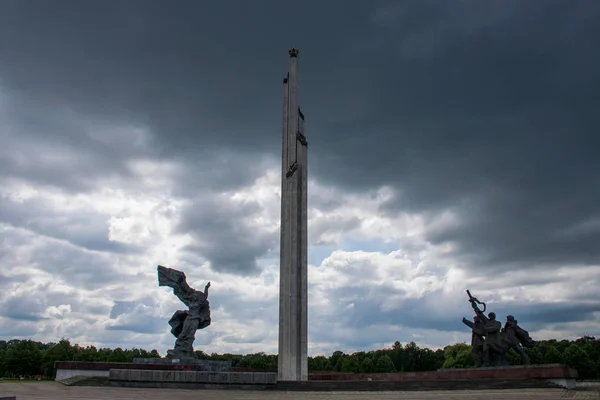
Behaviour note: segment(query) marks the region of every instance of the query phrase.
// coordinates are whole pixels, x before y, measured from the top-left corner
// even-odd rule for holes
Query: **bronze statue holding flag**
[[[168,350],[167,357],[172,358],[196,358],[193,348],[196,330],[205,328],[211,324],[209,300],[207,300],[210,281],[205,287],[204,292],[191,288],[186,281],[186,275],[180,271],[159,265],[157,268],[159,286],[167,286],[173,288],[174,293],[188,308],[188,310],[177,310],[169,321],[169,325],[172,327],[171,332],[176,338],[174,349]]]
[[[508,365],[506,357],[506,352],[512,347],[520,357],[522,365],[529,364],[529,358],[523,348],[533,348],[536,344],[530,337],[528,332],[517,325],[517,321],[512,315],[508,315],[506,323],[504,327],[496,319],[496,314],[492,311],[486,316],[484,313],[487,307],[485,303],[472,296],[468,289],[467,294],[472,307],[476,315],[473,323],[463,317],[463,323],[472,329],[472,344],[473,356],[475,367],[502,366]],[[479,355],[483,353],[483,363],[479,363]],[[479,309],[479,305],[483,305],[483,310]]]

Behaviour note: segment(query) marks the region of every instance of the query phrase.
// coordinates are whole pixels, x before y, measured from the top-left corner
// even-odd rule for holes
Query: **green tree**
[[[24,375],[29,376],[41,374],[42,357],[42,353],[37,343],[30,340],[24,340],[13,344],[9,345],[4,357],[6,370],[11,373],[17,375]]]
[[[441,368],[464,368],[472,365],[470,345],[460,343],[436,350],[422,349],[412,342],[404,346],[397,340],[391,347],[367,352],[361,351],[348,355],[338,350],[329,357],[322,356],[308,357],[309,371],[323,371],[332,370],[350,372],[432,371]],[[161,357],[155,348],[151,352],[144,349],[98,348],[92,346],[82,347],[76,344],[72,345],[68,339],[63,338],[57,343],[44,343],[28,340],[18,340],[0,341],[0,376],[35,375],[40,371],[45,375],[54,375],[54,361],[64,361],[131,362],[133,358]],[[577,369],[581,378],[600,378],[600,340],[590,336],[585,336],[574,341],[562,340],[548,340],[538,341],[537,347],[525,349],[533,364],[550,363],[564,363]],[[230,360],[233,367],[244,366],[248,368],[262,370],[275,370],[277,366],[277,356],[260,353],[243,355],[239,354],[207,354],[201,351],[196,351],[199,358],[218,360]],[[509,349],[507,357],[510,364],[521,363],[517,353]]]
[[[49,376],[55,376],[54,362],[59,361],[74,361],[76,352],[75,348],[71,345],[69,339],[62,338],[59,342],[53,346],[46,349],[44,353],[43,365],[42,366],[43,374]]]
[[[370,357],[366,356],[362,361],[361,366],[361,371],[359,372],[367,373],[371,373],[375,371],[375,365],[373,361]]]
[[[385,354],[378,359],[376,363],[376,371],[382,373],[396,372],[395,371],[395,367],[393,362],[389,355]]]
[[[76,348],[76,352],[74,355],[74,361],[91,362],[96,362],[100,361],[100,355],[97,348],[94,346],[88,346],[84,348],[77,346]]]
[[[107,362],[121,363],[125,363],[132,362],[132,360],[128,355],[122,348],[118,347],[114,349],[108,358]]]
[[[563,359],[565,364],[577,370],[580,377],[583,378],[590,378],[594,377],[591,360],[590,360],[589,356],[585,350],[583,350],[581,346],[573,342],[565,351],[563,355]]]
[[[528,356],[529,356],[531,364],[543,364],[543,355],[539,348],[537,347],[533,347],[535,348],[526,348],[525,351]]]
[[[359,351],[352,354],[352,357],[354,357],[358,363],[360,365],[361,365],[363,360],[367,355],[367,353],[363,351]]]
[[[418,346],[412,341],[404,347],[403,354],[402,367],[402,371],[407,372],[415,372],[418,362],[420,350]]]
[[[506,360],[508,363],[508,365],[520,365],[521,363],[521,359],[519,355],[514,349],[511,348],[507,350],[506,355]]]
[[[471,346],[465,343],[458,343],[453,345],[447,346],[444,349],[444,355],[445,359],[442,368],[465,368],[472,367],[474,364],[472,358],[472,353]]]
[[[576,344],[580,345],[582,349],[588,354],[590,361],[588,371],[580,372],[580,376],[588,376],[591,378],[600,378],[600,340],[599,340],[592,336],[585,336],[580,338],[575,341]]]
[[[308,367],[309,371],[329,371],[333,370],[333,366],[331,364],[330,360],[326,357],[319,355],[320,356],[313,357],[309,357],[308,360]]]
[[[67,339],[63,339],[58,343],[50,343],[45,346],[45,349],[42,354],[41,374],[45,376],[55,376],[55,370],[54,363],[57,361],[72,361],[72,357],[71,346]]]
[[[98,349],[98,355],[97,353],[98,361],[101,362],[109,362],[110,357],[111,358],[113,350],[109,348],[100,348],[102,349]]]
[[[417,371],[433,371],[437,370],[442,367],[443,361],[443,351],[439,351],[435,352],[430,349],[420,349],[419,352],[415,369]]]
[[[206,360],[210,359],[210,355],[207,354],[201,350],[196,350],[195,353],[198,358],[202,360]],[[149,355],[151,354],[149,354],[144,357],[146,358],[150,358]]]
[[[276,356],[272,355],[267,355],[263,352],[259,352],[259,353],[244,355],[240,361],[239,366],[241,367],[264,371],[273,370],[277,370],[277,361]]]
[[[390,356],[395,366],[396,370],[401,372],[404,371],[404,358],[405,358],[403,346],[399,341],[395,341],[392,347],[392,350]]]
[[[0,348],[0,378],[4,377],[6,373],[5,362],[5,355],[6,351],[4,348]]]
[[[151,350],[148,358],[160,358],[160,355],[156,349],[152,349],[154,350]]]
[[[544,363],[549,364],[557,363],[561,363],[562,362],[562,358],[561,354],[557,348],[553,346],[549,346],[546,351],[544,355]]]
[[[360,366],[356,357],[352,355],[347,355],[340,358],[341,365],[340,366],[340,372],[356,373],[360,372]]]
[[[344,356],[343,352],[338,350],[333,352],[330,358],[330,362],[333,367],[334,371],[340,371],[341,365],[340,360],[342,356]]]

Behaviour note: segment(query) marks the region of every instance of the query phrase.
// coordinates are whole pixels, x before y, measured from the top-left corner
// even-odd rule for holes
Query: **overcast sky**
[[[535,340],[600,335],[600,145],[598,136],[600,124],[600,4],[597,0],[307,1],[293,3],[276,0],[236,1],[67,1],[1,0],[0,13],[0,339],[20,337],[52,342],[64,337],[85,345],[156,348],[163,353],[175,343],[166,321],[182,306],[169,289],[157,285],[156,264],[182,269],[198,290],[211,280],[212,325],[196,334],[195,348],[208,352],[277,352],[282,79],[288,71],[288,48],[300,48],[300,97],[309,145],[309,354],[381,348],[397,340],[435,348],[471,338],[460,318],[473,314],[464,289],[469,289],[503,320],[512,313]]]

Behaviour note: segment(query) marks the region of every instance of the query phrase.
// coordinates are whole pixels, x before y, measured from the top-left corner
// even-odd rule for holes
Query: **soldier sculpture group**
[[[472,329],[472,340],[471,342],[473,359],[476,367],[503,366],[508,365],[506,357],[506,352],[512,347],[520,356],[522,364],[529,364],[529,359],[523,348],[535,347],[535,343],[529,335],[528,332],[518,326],[517,321],[511,314],[506,317],[506,322],[504,328],[496,318],[495,312],[491,312],[485,315],[486,305],[471,295],[467,289],[469,300],[476,315],[474,317],[472,322],[465,318],[461,321]],[[483,310],[479,309],[479,305],[483,305]]]

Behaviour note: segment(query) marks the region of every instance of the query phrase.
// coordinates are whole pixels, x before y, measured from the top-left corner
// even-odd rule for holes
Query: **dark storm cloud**
[[[454,307],[441,301],[444,297],[441,290],[433,291],[420,298],[399,300],[393,309],[382,310],[381,305],[386,297],[403,293],[384,286],[375,291],[369,288],[344,288],[328,290],[328,296],[332,301],[337,323],[341,326],[351,326],[359,328],[382,325],[402,325],[409,333],[417,330],[460,331],[464,328],[461,322],[462,317],[471,318],[474,313],[466,299],[462,307]],[[594,313],[600,312],[600,302],[574,301],[567,303],[520,302],[505,302],[489,304],[486,314],[491,311],[495,312],[499,321],[504,322],[507,315],[513,315],[525,329],[532,331],[547,328],[552,324],[574,322],[582,322],[594,320]],[[315,328],[311,333],[316,341],[327,341],[328,333]],[[319,316],[315,316],[311,326],[319,326]]]
[[[125,314],[132,311],[135,308],[136,302],[130,301],[115,301],[113,306],[111,309],[110,314],[110,318],[113,319],[117,318],[120,314]]]
[[[4,290],[11,285],[17,283],[22,282],[22,280],[27,278],[27,274],[19,274],[8,276],[0,273],[0,289]]]
[[[413,329],[455,330],[457,318],[460,323],[460,309],[452,313],[448,313],[442,305],[438,304],[441,292],[437,291],[428,294],[422,298],[401,300],[393,309],[382,311],[381,307],[386,297],[403,295],[403,292],[383,285],[376,288],[370,288],[348,287],[329,290],[328,297],[335,300],[337,312],[337,318],[341,324],[361,327],[382,324],[396,325],[400,324]],[[466,312],[470,311],[467,302]],[[350,308],[346,308],[349,304],[353,304]]]
[[[7,319],[0,317],[0,326],[4,327],[0,333],[0,337],[4,340],[11,340],[17,338],[30,338],[36,334],[38,330],[35,321],[28,321]]]
[[[242,343],[247,344],[245,343],[254,344],[263,343],[270,336],[273,334],[268,331],[252,332],[245,332],[243,336],[229,335],[224,335],[220,337],[220,341],[221,340],[226,343]]]
[[[36,267],[43,271],[59,277],[73,285],[87,289],[96,289],[102,287],[111,282],[122,281],[129,277],[119,271],[114,265],[114,260],[104,253],[86,251],[65,242],[39,237],[21,230],[10,229],[3,232],[0,244],[0,264],[9,268],[19,265],[26,265]]]
[[[252,181],[260,171],[246,168],[266,152],[276,157],[280,150],[281,77],[286,73],[285,50],[294,45],[301,49],[301,103],[307,119],[311,174],[322,182],[358,192],[384,185],[395,188],[398,196],[383,211],[424,211],[432,214],[450,208],[460,216],[460,224],[431,232],[429,238],[434,243],[453,242],[470,263],[483,267],[502,265],[513,268],[536,263],[577,264],[599,261],[599,228],[573,229],[596,216],[600,194],[596,135],[600,121],[597,93],[600,86],[600,66],[596,43],[600,33],[600,4],[594,0],[526,2],[515,0],[499,2],[422,0],[399,2],[307,2],[293,6],[278,2],[223,2],[211,4],[181,1],[175,7],[165,2],[137,1],[110,3],[4,1],[0,15],[0,82],[9,95],[16,94],[34,110],[60,104],[88,116],[113,122],[147,126],[154,138],[152,156],[193,158],[208,166],[224,147],[231,154],[246,154],[225,163],[239,184]],[[241,257],[249,260],[245,270],[252,270],[252,259],[261,253],[265,245],[230,243],[228,251],[208,256],[230,271]],[[217,182],[229,182],[226,174]]]
[[[278,232],[273,233],[261,231],[257,226],[251,223],[253,216],[261,210],[261,206],[257,202],[250,201],[239,204],[235,204],[225,197],[204,195],[196,198],[183,210],[178,228],[181,233],[189,233],[195,241],[192,245],[187,246],[186,250],[204,256],[211,264],[211,268],[216,271],[243,274],[253,274],[259,272],[258,266],[256,262],[257,258],[266,255],[269,250],[275,248],[277,244]]]
[[[122,322],[114,325],[106,326],[105,330],[122,331],[126,331],[144,334],[157,334],[164,330],[164,320],[160,318],[142,315],[129,315],[131,316],[124,317]]]
[[[127,245],[109,240],[108,233],[108,216],[99,214],[62,212],[49,206],[46,201],[39,199],[31,199],[20,202],[14,202],[0,195],[0,221],[14,227],[26,229],[41,235],[66,241],[75,246],[90,250],[127,254],[139,251],[135,246]]]
[[[173,192],[174,196],[194,197],[208,190],[217,191],[230,191],[245,186],[264,174],[265,170],[274,165],[272,158],[266,157],[260,157],[254,154],[243,154],[234,150],[222,149],[217,154],[203,155],[186,160],[185,168],[177,171],[174,175],[175,182]]]
[[[599,102],[593,93],[600,87],[599,56],[591,49],[600,32],[597,22],[600,17],[598,3],[585,1],[577,3],[551,2],[501,2],[505,9],[500,20],[490,15],[480,21],[481,26],[468,25],[465,31],[461,25],[470,14],[460,7],[445,11],[443,35],[436,36],[433,51],[427,57],[405,62],[402,74],[385,75],[389,92],[401,88],[407,96],[379,93],[378,106],[370,118],[380,117],[378,126],[363,121],[371,129],[399,133],[396,162],[364,169],[385,184],[386,171],[395,171],[397,178],[388,177],[399,190],[396,200],[387,209],[437,210],[453,207],[461,219],[460,224],[432,232],[428,238],[437,243],[449,242],[457,244],[457,252],[467,256],[467,261],[482,268],[501,265],[507,268],[519,268],[537,263],[562,265],[599,262],[600,252],[595,244],[600,238],[600,230],[596,227],[566,235],[568,229],[598,216],[597,204],[600,199],[597,170],[599,166],[595,150],[600,144],[595,137],[600,121],[595,109]],[[377,148],[373,142],[363,143],[386,160],[391,147]],[[399,24],[396,33],[406,29]]]
[[[336,29],[331,30],[331,19],[339,15],[338,4],[320,5],[318,13],[303,7],[293,11],[277,1],[264,1],[259,6],[245,2],[205,4],[189,1],[180,1],[176,7],[159,1],[130,1],[127,5],[104,3],[86,5],[72,0],[42,4],[30,1],[3,4],[1,27],[3,55],[0,65],[4,83],[17,92],[24,93],[40,102],[67,104],[78,111],[106,117],[116,121],[141,121],[152,126],[159,139],[157,146],[168,155],[172,152],[193,154],[211,149],[216,145],[243,148],[249,151],[259,148],[277,149],[279,145],[281,79],[285,73],[287,48],[293,43],[319,39],[322,46],[315,54],[339,53],[335,46],[344,35]],[[366,8],[351,19],[340,20],[336,25],[351,28],[368,15]],[[306,37],[306,24],[317,30]],[[332,67],[333,57],[327,61]]]
[[[134,175],[127,163],[131,158],[143,156],[143,150],[137,145],[140,135],[136,126],[118,126],[112,121],[99,121],[89,116],[83,117],[73,111],[70,107],[52,102],[46,103],[36,98],[30,99],[17,92],[3,90],[3,72],[0,67],[0,140],[3,144],[0,148],[0,169],[3,173],[3,178],[18,177],[40,186],[53,185],[77,191],[87,190],[98,185],[98,178],[132,178]]]
[[[11,319],[29,321],[38,321],[45,319],[41,314],[45,311],[46,307],[44,304],[37,299],[24,295],[13,297],[0,303],[0,316]]]
[[[528,303],[524,304],[520,303],[507,303],[499,305],[497,315],[498,319],[503,319],[508,315],[512,315],[523,324],[531,324],[532,328],[536,324],[540,324],[547,325],[557,323],[582,322],[595,320],[594,313],[600,312],[600,302],[596,301],[591,302],[575,301],[568,303]]]

